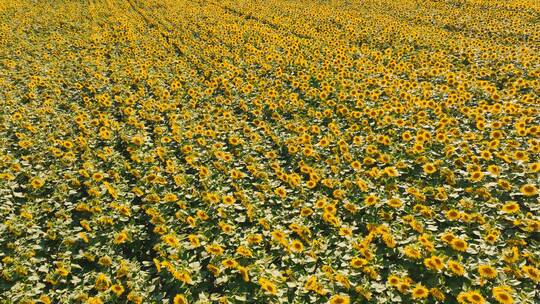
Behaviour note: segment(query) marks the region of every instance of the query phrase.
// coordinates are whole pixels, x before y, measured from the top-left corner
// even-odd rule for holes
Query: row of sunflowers
[[[175,303],[461,303],[538,303],[540,275],[540,2],[533,0],[335,0],[319,1],[297,0],[52,0],[48,1],[2,0],[0,8],[0,303]]]

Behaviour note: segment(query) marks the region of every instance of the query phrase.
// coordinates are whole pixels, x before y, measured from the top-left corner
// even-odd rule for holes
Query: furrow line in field
[[[297,38],[306,39],[313,39],[313,37],[298,33],[294,31],[290,30],[284,29],[280,26],[269,21],[255,16],[251,14],[247,14],[227,6],[223,5],[220,6],[225,10],[225,11],[243,18],[247,20],[254,20],[260,23],[279,31],[285,31],[292,35],[296,36]]]
[[[182,45],[173,37],[164,30],[163,31],[164,27],[170,34],[172,32],[162,20],[151,13],[147,14],[143,12],[141,8],[135,4],[135,1],[131,0],[127,0],[131,8],[150,26],[157,29],[160,34],[165,40],[173,49],[178,56],[182,57],[192,66],[196,68],[200,68],[200,65],[196,62],[187,54],[182,50]]]

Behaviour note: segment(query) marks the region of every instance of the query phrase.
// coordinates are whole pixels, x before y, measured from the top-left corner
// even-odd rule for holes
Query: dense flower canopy
[[[533,303],[539,298],[540,266],[540,2],[533,0],[267,0],[47,0],[1,0],[0,7],[0,303],[392,303]]]

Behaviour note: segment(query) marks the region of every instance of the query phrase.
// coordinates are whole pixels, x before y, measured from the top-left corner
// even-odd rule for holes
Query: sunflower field
[[[113,303],[341,303],[540,303],[540,1],[531,0],[1,0],[0,5],[0,304]]]

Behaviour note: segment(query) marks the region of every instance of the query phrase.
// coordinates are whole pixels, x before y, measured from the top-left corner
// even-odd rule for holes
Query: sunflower
[[[231,205],[234,204],[235,200],[233,196],[229,195],[225,195],[227,196],[223,196],[222,199],[223,204],[227,205]]]
[[[56,269],[55,272],[56,273],[61,276],[64,277],[65,277],[69,274],[69,270],[64,267],[60,267]]]
[[[459,304],[469,304],[468,301],[467,296],[467,292],[460,292],[457,297],[457,300]]]
[[[503,258],[505,262],[510,263],[508,264],[514,263],[518,260],[520,256],[518,248],[515,246],[514,246],[511,248],[503,250]]]
[[[172,247],[177,247],[179,246],[179,242],[176,236],[170,234],[162,237],[163,241],[167,244]]]
[[[377,196],[373,195],[368,195],[364,200],[364,204],[367,206],[371,206],[377,203],[379,199]]]
[[[526,184],[520,187],[520,189],[521,193],[526,196],[534,196],[538,194],[538,190],[536,186],[532,184]]]
[[[39,297],[39,301],[40,301],[44,304],[51,304],[52,302],[50,298],[46,295],[42,295]]]
[[[209,219],[209,217],[206,212],[205,212],[202,210],[197,210],[196,213],[197,217],[203,221],[205,221]]]
[[[193,248],[196,248],[200,246],[200,241],[198,235],[190,234],[189,236],[188,234],[188,239],[191,244]]]
[[[421,252],[413,247],[409,245],[407,245],[403,250],[404,255],[411,259],[420,259],[422,256]]]
[[[501,211],[504,213],[510,213],[508,214],[519,212],[520,208],[520,206],[517,202],[513,201],[509,201],[511,202],[508,202],[501,207]]]
[[[110,289],[111,289],[116,296],[121,296],[121,295],[124,291],[124,287],[120,284],[116,284],[112,285]]]
[[[96,181],[101,181],[104,177],[104,175],[102,174],[103,173],[97,172],[92,175],[92,179]]]
[[[357,269],[362,267],[368,264],[368,261],[366,259],[362,258],[355,257],[351,260],[350,264],[353,268]]]
[[[451,209],[451,210],[446,211],[445,215],[447,219],[454,221],[459,219],[460,217],[460,213],[456,210],[455,209]]]
[[[188,304],[188,302],[185,296],[180,294],[178,294],[174,297],[173,302],[173,304]]]
[[[479,265],[478,267],[478,271],[481,277],[491,279],[495,278],[497,275],[497,270],[493,267],[490,265]]]
[[[259,279],[259,284],[264,291],[271,295],[276,295],[277,293],[277,287],[273,283],[266,279],[262,278]]]
[[[290,245],[291,250],[294,252],[298,253],[303,251],[304,250],[304,246],[303,246],[302,242],[301,242],[297,240],[293,240]]]
[[[339,230],[339,235],[343,236],[348,237],[352,236],[353,232],[351,228],[347,227],[341,227]],[[348,208],[346,205],[345,208]],[[355,207],[354,205],[351,207]]]
[[[514,303],[514,301],[511,295],[511,294],[504,290],[496,291],[494,290],[493,292],[493,296],[498,303],[503,304],[510,304]]]
[[[462,252],[466,251],[468,246],[467,242],[458,238],[454,238],[450,243],[453,249],[458,251]]]
[[[540,270],[533,266],[525,265],[521,267],[521,269],[524,274],[531,279],[536,282],[540,282]]]
[[[109,277],[103,273],[99,273],[96,278],[95,281],[95,287],[98,291],[102,291],[106,290],[110,287],[111,283]]]
[[[385,174],[389,176],[390,177],[396,177],[400,175],[399,171],[394,167],[386,167],[384,170]]]
[[[234,231],[233,226],[223,222],[221,222],[218,224],[222,231],[226,234],[230,234]]]
[[[387,281],[390,286],[397,287],[401,281],[401,280],[398,276],[394,275],[389,275]]]
[[[485,298],[477,291],[468,291],[466,295],[466,299],[472,304],[484,304],[485,302]]]
[[[223,254],[224,250],[219,244],[213,244],[206,246],[205,249],[207,252],[213,255],[219,256],[219,255]]]
[[[512,184],[507,180],[503,179],[499,179],[497,182],[498,185],[503,189],[507,191],[511,190],[512,188]]]
[[[103,302],[100,297],[89,297],[86,301],[85,303],[88,304],[103,304]]]
[[[473,182],[478,182],[482,180],[484,176],[484,173],[481,171],[475,171],[470,173],[470,180]]]
[[[236,268],[238,266],[238,262],[236,260],[228,258],[222,261],[222,265],[226,268]]]
[[[239,145],[241,141],[240,140],[237,136],[233,136],[229,138],[229,143],[234,146],[235,146]]]
[[[45,183],[46,182],[42,179],[38,177],[36,177],[31,180],[31,185],[33,189],[38,189],[42,187]]]
[[[388,201],[388,205],[393,208],[400,208],[403,204],[402,200],[398,198],[393,198]]]
[[[278,196],[283,199],[286,198],[287,194],[286,190],[283,188],[281,187],[274,189],[274,193]]]
[[[402,277],[399,282],[397,287],[400,292],[404,293],[408,291],[410,287],[413,282],[411,278],[407,277]]]
[[[209,264],[207,267],[208,271],[210,271],[214,277],[217,277],[221,271],[220,268],[215,265]]]
[[[440,289],[436,288],[432,288],[431,287],[430,292],[433,296],[433,297],[439,301],[443,301],[445,300],[445,296],[443,292]]]
[[[126,232],[124,231],[122,231],[116,235],[114,241],[115,244],[121,244],[125,242],[128,238],[128,236]]]
[[[464,275],[465,271],[464,267],[458,262],[453,260],[449,260],[447,266],[448,264],[448,267],[455,275],[462,276]]]
[[[355,161],[351,163],[351,167],[356,171],[359,171],[361,168],[361,163],[359,161]]]
[[[450,244],[456,237],[452,232],[446,232],[448,233],[444,233],[441,237],[441,240],[446,243]]]
[[[435,164],[431,163],[428,163],[423,166],[423,172],[426,174],[432,174],[436,172],[437,170],[437,168]]]
[[[345,295],[335,295],[331,297],[328,303],[331,304],[348,304],[350,303],[350,299],[349,296]]]
[[[424,259],[424,265],[428,268],[437,271],[439,271],[443,269],[445,265],[444,264],[442,260],[439,256],[431,256],[431,257]]]
[[[315,276],[310,276],[306,281],[304,285],[304,289],[308,290],[314,290],[316,289],[318,285],[317,281],[317,277]]]
[[[247,242],[250,244],[258,244],[262,242],[263,240],[263,236],[260,234],[249,234],[246,238]]]
[[[427,298],[429,294],[429,290],[425,287],[420,284],[416,284],[414,288],[412,289],[411,294],[412,298],[415,299],[422,299]]]

